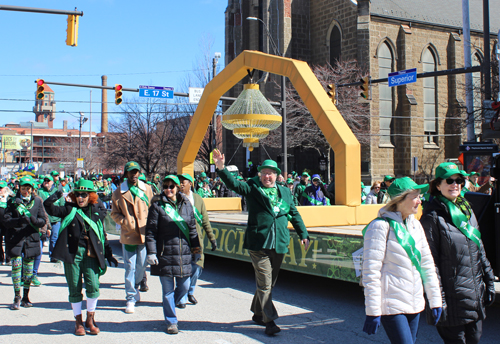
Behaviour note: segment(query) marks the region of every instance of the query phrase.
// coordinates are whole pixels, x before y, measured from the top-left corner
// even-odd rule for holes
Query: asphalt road
[[[149,278],[150,291],[142,294],[134,314],[125,314],[123,267],[121,263],[121,250],[116,236],[110,236],[115,255],[120,262],[119,268],[108,268],[108,272],[101,278],[101,294],[96,313],[96,320],[101,330],[98,336],[77,337],[73,335],[74,321],[70,305],[62,265],[48,263],[48,255],[44,254],[39,276],[43,286],[31,289],[30,297],[36,307],[14,311],[8,309],[14,297],[9,266],[0,266],[0,343],[47,343],[62,344],[79,342],[120,343],[211,343],[219,344],[240,343],[389,343],[382,327],[376,335],[369,336],[362,332],[364,310],[362,289],[358,285],[285,271],[281,271],[273,297],[280,316],[276,322],[283,331],[272,338],[264,335],[264,328],[256,325],[250,320],[252,315],[249,309],[255,286],[252,266],[248,263],[210,256],[206,256],[206,267],[199,281],[199,286],[195,293],[199,303],[177,311],[180,331],[178,335],[167,335],[161,305],[161,290],[159,279],[153,276]],[[488,317],[484,323],[484,331],[481,343],[498,343],[500,308],[497,304],[487,309]],[[425,319],[421,318],[417,343],[442,343],[435,328],[426,324]]]

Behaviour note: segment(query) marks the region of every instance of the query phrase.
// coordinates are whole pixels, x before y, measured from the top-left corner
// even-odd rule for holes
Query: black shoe
[[[186,308],[186,304],[177,304],[176,307],[182,309]]]
[[[34,306],[33,305],[28,298],[23,298],[21,301],[21,306],[25,308],[29,308]]]
[[[272,321],[265,324],[266,325],[265,334],[271,336],[275,335],[275,334],[280,332],[282,330],[274,323],[276,322]]]
[[[141,291],[139,292],[146,292],[150,289],[149,288],[146,281],[141,281],[139,290]]]
[[[52,263],[57,263],[60,261],[54,258],[51,258],[50,261]]]
[[[198,302],[194,296],[195,295],[188,295],[188,298],[189,302],[195,305],[198,303]]]
[[[256,324],[263,326],[266,326],[266,324],[263,320],[263,317],[258,315],[254,315],[253,314],[252,319]]]

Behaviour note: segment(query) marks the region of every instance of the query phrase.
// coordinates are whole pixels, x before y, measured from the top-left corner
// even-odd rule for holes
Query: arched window
[[[472,73],[473,83],[473,110],[475,121],[474,120],[475,134],[480,135],[482,131],[481,128],[481,116],[480,116],[482,105],[482,93],[481,91],[482,87],[481,72]],[[480,66],[482,63],[482,57],[478,51],[472,57],[471,66]]]
[[[336,61],[340,60],[341,56],[341,47],[342,41],[341,32],[338,26],[336,24],[335,27],[334,25],[330,34],[330,63],[332,66],[335,65]]]
[[[394,110],[393,101],[392,88],[388,86],[387,82],[379,83],[379,105],[380,127],[380,144],[391,144],[391,131],[393,114]],[[379,78],[386,78],[393,70],[393,54],[387,42],[380,45],[378,52]]]
[[[423,78],[423,89],[424,111],[424,130],[426,137],[426,143],[430,143],[437,144],[437,100],[436,77],[429,77],[427,78]],[[426,48],[422,56],[423,73],[437,70],[436,61],[433,51],[429,48]]]

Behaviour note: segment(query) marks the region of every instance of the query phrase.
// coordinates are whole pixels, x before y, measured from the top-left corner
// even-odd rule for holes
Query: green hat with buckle
[[[428,184],[417,185],[411,178],[407,177],[400,178],[396,179],[389,187],[387,191],[390,197],[392,198],[396,197],[404,192],[411,190],[418,190],[422,193],[424,193],[428,190],[429,186]]]
[[[126,172],[134,170],[140,170],[140,166],[137,162],[133,161],[128,161],[130,162],[127,162],[124,168]]]
[[[188,180],[192,183],[194,183],[194,179],[191,175],[187,173],[183,173],[183,174],[178,175],[178,178],[182,178]]]
[[[164,183],[165,181],[169,180],[173,181],[176,185],[180,185],[180,183],[179,178],[175,175],[167,175],[163,180]]]
[[[74,190],[72,191],[77,192],[97,192],[97,191],[94,187],[94,185],[92,181],[81,178],[76,184]]]
[[[465,176],[463,171],[459,170],[456,164],[451,162],[444,162],[446,163],[442,163],[436,167],[435,172],[435,178],[447,179],[448,178],[455,174],[459,174]]]
[[[260,172],[261,170],[266,168],[271,169],[275,171],[279,174],[281,174],[281,170],[278,168],[277,163],[273,160],[267,159],[269,160],[265,160],[262,165],[258,167],[258,171]]]
[[[19,185],[21,186],[26,185],[30,185],[33,189],[35,186],[35,182],[33,178],[30,176],[29,175],[22,177],[19,181]]]

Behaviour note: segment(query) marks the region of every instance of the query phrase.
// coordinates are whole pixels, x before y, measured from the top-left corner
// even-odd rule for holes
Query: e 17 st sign
[[[140,87],[139,85],[139,96],[142,97],[163,98],[166,99],[173,99],[174,95],[174,88],[172,87],[150,86],[145,86],[141,85]]]

